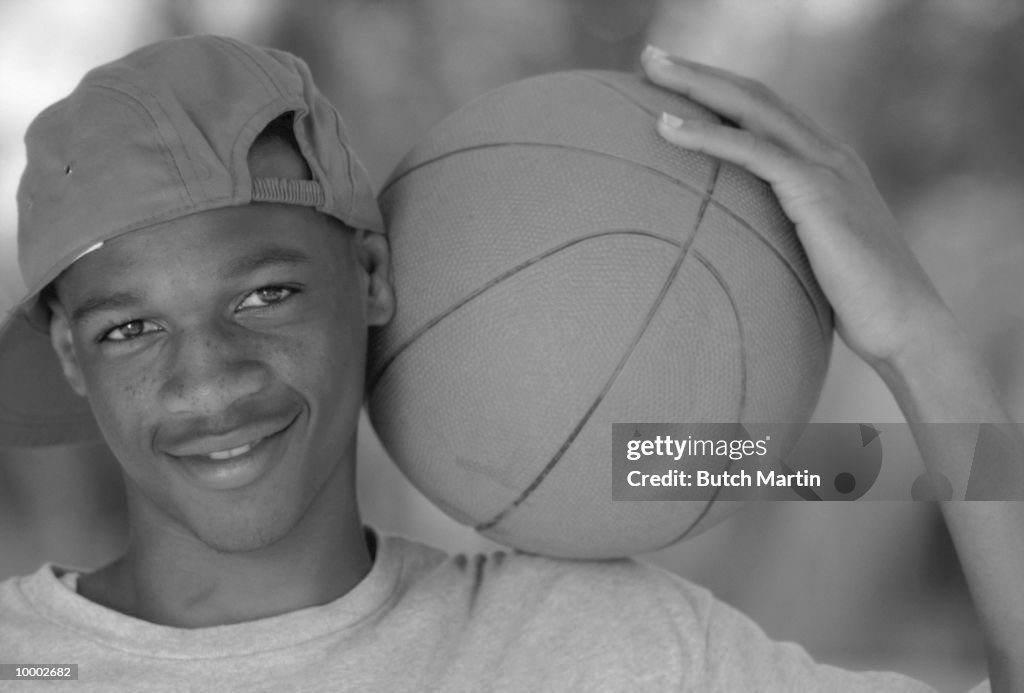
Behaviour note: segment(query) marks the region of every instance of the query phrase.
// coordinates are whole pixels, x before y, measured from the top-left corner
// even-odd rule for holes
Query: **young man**
[[[88,575],[47,565],[34,574],[0,583],[0,662],[79,664],[77,690],[496,690],[925,690],[925,686],[896,675],[847,672],[816,664],[796,645],[772,642],[750,621],[700,588],[647,565],[628,560],[587,564],[513,554],[455,557],[362,527],[355,499],[354,460],[368,326],[386,324],[393,311],[386,240],[366,175],[347,144],[340,120],[316,89],[304,64],[292,56],[210,36],[157,43],[89,73],[69,98],[43,111],[27,133],[28,164],[19,193],[20,262],[31,293],[0,337],[0,350],[19,364],[3,376],[4,437],[40,442],[82,439],[94,421],[124,469],[131,523],[131,540],[122,558]],[[984,371],[905,245],[858,159],[758,88],[649,49],[643,61],[650,79],[708,104],[740,124],[744,130],[660,120],[659,131],[669,141],[741,163],[772,183],[800,233],[848,343],[888,379],[911,421],[1005,421]],[[994,688],[1016,682],[1022,612],[1009,577],[1024,566],[1014,508],[947,508],[989,640]],[[936,363],[952,369],[952,383],[937,383],[930,377]],[[89,408],[73,406],[58,373]],[[943,455],[923,428],[925,454]]]

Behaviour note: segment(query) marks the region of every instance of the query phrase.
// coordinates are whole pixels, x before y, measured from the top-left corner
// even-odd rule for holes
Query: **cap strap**
[[[321,186],[317,181],[275,178],[257,178],[252,181],[252,202],[273,202],[306,206],[321,207],[325,202],[325,196]]]

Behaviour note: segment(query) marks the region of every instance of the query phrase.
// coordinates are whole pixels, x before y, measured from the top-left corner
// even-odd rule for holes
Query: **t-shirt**
[[[350,592],[327,604],[240,624],[191,629],[169,627],[138,620],[92,602],[76,594],[78,573],[47,564],[31,575],[0,582],[0,662],[31,664],[78,664],[78,682],[0,682],[2,691],[189,691],[417,691],[587,691],[926,691],[929,687],[898,674],[851,672],[815,663],[798,644],[771,641],[752,620],[712,596],[709,591],[657,567],[637,560],[578,562],[501,552],[484,555],[450,555],[398,536],[379,535],[373,568]]]

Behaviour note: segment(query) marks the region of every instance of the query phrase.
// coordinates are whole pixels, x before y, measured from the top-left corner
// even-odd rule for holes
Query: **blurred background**
[[[309,0],[0,0],[0,311],[6,312],[22,291],[15,258],[15,191],[24,161],[21,135],[36,112],[69,92],[87,69],[154,40],[187,33],[219,33],[292,51],[309,62],[318,84],[342,113],[365,164],[379,185],[404,152],[439,119],[481,92],[529,75],[571,68],[636,69],[645,42],[763,80],[863,154],[921,261],[990,361],[1016,420],[1024,419],[1024,297],[1022,223],[1024,216],[1024,138],[1018,122],[1024,105],[1024,2],[1002,0]],[[846,667],[900,670],[946,690],[963,690],[983,675],[980,637],[951,544],[931,503],[763,503],[696,538],[648,557],[709,589],[752,616],[773,638],[797,640],[818,659]],[[125,539],[122,487],[116,464],[102,447],[0,453],[0,578],[32,571],[45,560],[91,569],[116,557]],[[360,448],[361,504],[369,523],[460,552],[490,545],[427,504],[395,470],[364,421]],[[815,420],[881,423],[903,419],[880,380],[839,343]]]

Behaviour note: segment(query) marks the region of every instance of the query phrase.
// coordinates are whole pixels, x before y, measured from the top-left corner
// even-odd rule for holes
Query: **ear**
[[[384,326],[392,319],[395,309],[395,297],[390,274],[390,253],[387,238],[382,234],[359,229],[355,239],[357,257],[368,278],[366,289],[367,323],[371,326]]]
[[[81,396],[85,397],[87,392],[83,375],[76,355],[70,326],[64,309],[58,302],[54,301],[50,303],[51,312],[50,331],[51,343],[58,357],[65,377],[72,389]]]

